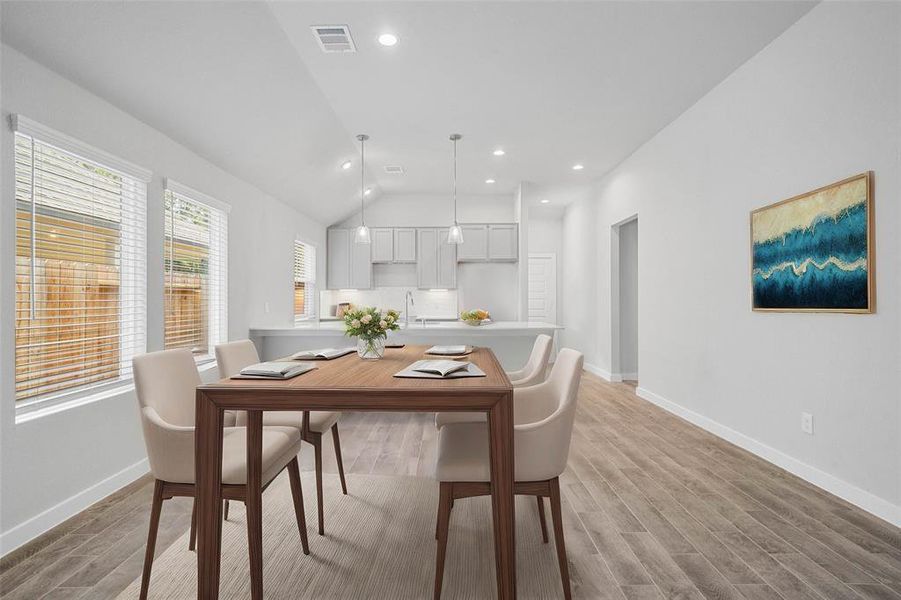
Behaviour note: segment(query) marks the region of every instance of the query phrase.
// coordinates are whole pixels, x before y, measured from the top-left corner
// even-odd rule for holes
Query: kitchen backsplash
[[[458,298],[456,290],[436,291],[419,289],[408,287],[382,287],[377,289],[367,290],[325,290],[320,292],[320,319],[334,318],[338,304],[348,302],[357,306],[374,306],[384,309],[396,309],[404,318],[405,296],[408,291],[412,291],[414,304],[411,310],[411,317],[423,317],[435,319],[456,319],[458,315]]]

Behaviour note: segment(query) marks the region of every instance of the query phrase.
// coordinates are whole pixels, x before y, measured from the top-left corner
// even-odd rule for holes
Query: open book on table
[[[292,378],[317,368],[314,365],[306,363],[288,362],[280,362],[276,361],[259,363],[243,368],[238,375],[232,376],[232,379],[263,379],[282,380]]]
[[[447,379],[463,377],[478,377],[485,376],[485,373],[477,366],[473,363],[449,360],[419,360],[403,370],[395,374],[395,377],[416,378]]]
[[[329,360],[343,356],[355,352],[357,348],[351,347],[347,347],[343,348],[329,348],[309,350],[300,351],[292,355],[291,358],[295,360]]]
[[[472,352],[472,347],[465,345],[436,345],[426,350],[426,354],[437,355],[455,356],[469,354]]]

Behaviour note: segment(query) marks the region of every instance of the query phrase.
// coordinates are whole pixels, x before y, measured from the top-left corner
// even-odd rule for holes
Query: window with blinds
[[[213,346],[227,340],[227,206],[198,192],[169,180],[164,197],[165,223],[164,271],[165,315],[165,349],[187,348],[200,358],[213,355]]]
[[[295,241],[294,246],[294,309],[295,323],[315,317],[315,303],[314,299],[315,289],[315,266],[316,260],[315,247],[300,241]]]
[[[146,182],[150,175],[135,167],[131,174],[127,163],[19,116],[13,117],[14,137],[16,223],[15,398],[18,405],[131,377],[131,357],[145,351],[146,306],[145,302]]]

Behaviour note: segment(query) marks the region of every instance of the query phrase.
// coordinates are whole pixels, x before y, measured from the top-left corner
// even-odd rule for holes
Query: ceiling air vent
[[[388,165],[384,167],[385,172],[389,174],[403,174],[404,170],[403,166],[397,165]]]
[[[311,27],[319,45],[324,53],[354,53],[356,50],[348,27],[344,25],[321,25]]]

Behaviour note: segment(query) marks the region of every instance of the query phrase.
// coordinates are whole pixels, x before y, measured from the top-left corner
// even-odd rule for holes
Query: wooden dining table
[[[425,357],[426,346],[408,345],[402,348],[387,348],[382,359],[362,359],[353,354],[328,361],[316,361],[316,369],[289,380],[243,380],[227,379],[198,387],[196,393],[195,463],[197,488],[197,598],[207,600],[218,598],[219,590],[222,519],[222,453],[224,410],[247,410],[247,491],[246,495],[252,599],[259,600],[263,598],[261,497],[262,429],[262,411],[298,410],[440,412],[454,411],[485,412],[488,418],[493,524],[498,599],[516,598],[514,524],[513,393],[511,384],[493,352],[487,348],[475,348],[467,358],[485,372],[485,376],[448,379],[397,378],[393,375]]]

